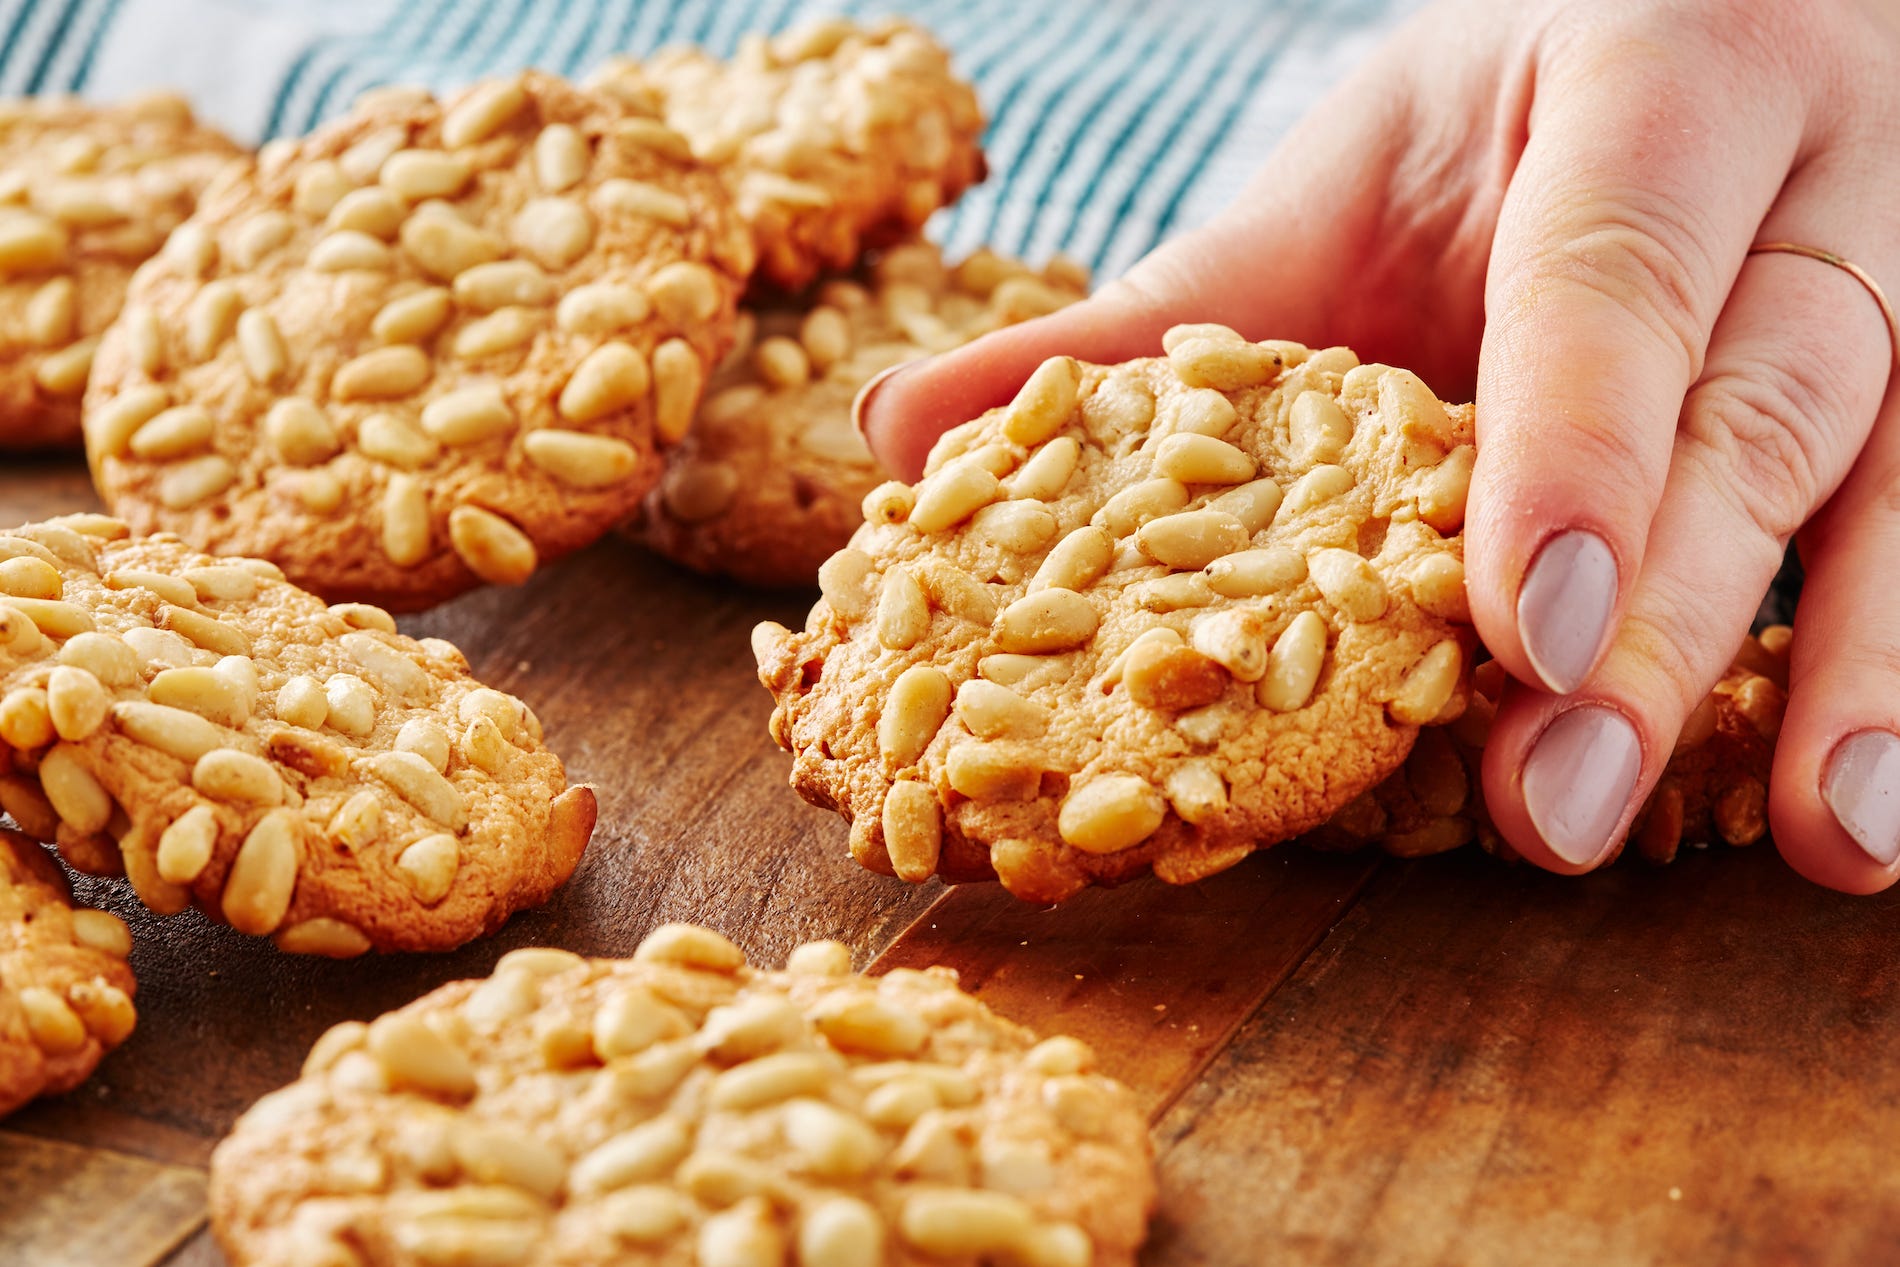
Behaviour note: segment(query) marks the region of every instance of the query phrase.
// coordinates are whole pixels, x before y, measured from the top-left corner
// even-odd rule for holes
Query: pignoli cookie
[[[1058,309],[1084,296],[1087,275],[1060,260],[1039,272],[986,250],[947,268],[936,245],[919,240],[890,249],[857,280],[830,280],[805,302],[753,306],[740,311],[740,339],[712,380],[692,431],[667,457],[666,471],[631,530],[633,537],[681,564],[758,586],[810,586],[824,560],[845,544],[864,516],[863,501],[885,478],[852,424],[851,403],[865,382],[896,364],[962,345],[990,331]]]
[[[654,931],[628,960],[587,960],[554,948],[512,951],[486,980],[456,982],[369,1023],[343,1022],[317,1040],[299,1080],[251,1107],[212,1156],[212,1226],[237,1267],[389,1267],[458,1263],[579,1267],[925,1267],[980,1263],[1011,1267],[1120,1267],[1132,1264],[1156,1195],[1145,1124],[1128,1089],[1093,1070],[1090,1049],[1069,1037],[1040,1041],[961,991],[949,970],[899,970],[877,979],[852,974],[847,949],[832,941],[798,947],[783,971],[754,971],[734,944],[705,928],[671,924]]]
[[[986,173],[979,141],[984,122],[973,88],[953,74],[948,53],[921,29],[897,19],[865,26],[840,17],[813,21],[774,37],[747,36],[732,61],[721,61],[693,48],[672,49],[646,60],[614,59],[603,65],[587,82],[622,99],[656,107],[702,159],[720,168],[759,248],[761,277],[782,288],[795,291],[822,273],[851,269],[865,251],[914,234],[934,211],[951,203]]]
[[[125,874],[146,906],[165,915],[192,905],[245,933],[271,936],[282,950],[342,957],[375,949],[444,950],[497,927],[515,910],[540,903],[572,872],[591,834],[596,808],[591,789],[567,786],[560,761],[543,746],[537,718],[521,701],[477,683],[452,644],[402,637],[386,611],[358,603],[327,607],[262,560],[207,557],[172,537],[127,538],[121,522],[78,516],[0,533],[0,805],[28,835],[58,844],[69,865],[94,874]]]
[[[1682,847],[1705,847],[1719,840],[1736,847],[1754,844],[1767,833],[1766,803],[1774,748],[1785,708],[1790,628],[1772,625],[1745,642],[1730,669],[1690,715],[1660,782],[1633,822],[1629,838],[1618,844],[1606,862],[1629,848],[1651,863],[1672,862]],[[1349,804],[1303,842],[1322,848],[1349,849],[1373,844],[1396,857],[1417,857],[1448,851],[1474,841],[1492,854],[1515,860],[1516,852],[1491,828],[1479,776],[1483,751],[1503,683],[1502,667],[1492,660],[1475,669],[1469,706],[1448,726],[1424,730],[1401,770]]]
[[[217,171],[241,154],[234,142],[196,121],[182,98],[159,93],[114,106],[93,106],[68,97],[0,101],[0,450],[79,445],[80,405],[98,338],[118,313],[133,271],[160,248],[170,231],[190,214],[198,196]]]
[[[851,820],[852,853],[864,865],[911,880],[1000,878],[1014,894],[1044,902],[1151,868],[1168,882],[1189,882],[1320,823],[1400,765],[1420,726],[1457,717],[1468,695],[1469,620],[1464,601],[1460,536],[1473,453],[1470,407],[1446,407],[1410,372],[1360,363],[1350,351],[1248,341],[1220,326],[1179,326],[1166,336],[1167,357],[1099,367],[1055,357],[1033,374],[1012,403],[945,433],[920,483],[874,491],[866,524],[819,572],[823,596],[800,634],[767,622],[753,632],[761,679],[776,698],[771,733],[794,754],[793,787]]]
[[[124,923],[109,913],[72,905],[64,876],[39,845],[16,832],[0,828],[0,1117],[41,1094],[57,1094],[71,1089],[88,1077],[104,1055],[126,1039],[135,1025],[134,981],[127,964],[131,938]]]
[[[266,556],[300,584],[328,597],[417,609],[481,582],[520,583],[541,562],[588,544],[627,518],[660,472],[659,448],[685,434],[708,371],[729,344],[735,301],[754,255],[717,176],[695,162],[678,132],[613,101],[534,72],[477,85],[440,103],[419,90],[383,89],[310,138],[268,146],[255,165],[218,184],[135,282],[121,317],[102,341],[87,402],[87,444],[102,495],[140,531],[172,530],[212,553]]]

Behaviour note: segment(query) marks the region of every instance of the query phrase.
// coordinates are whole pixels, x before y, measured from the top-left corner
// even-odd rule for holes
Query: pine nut
[[[413,346],[397,345],[380,348],[360,355],[338,368],[332,381],[332,393],[338,400],[382,400],[398,398],[412,393],[429,381],[433,367],[427,355]]]
[[[245,312],[237,319],[236,332],[238,345],[247,373],[254,382],[264,386],[274,385],[288,369],[288,354],[275,321],[266,312],[254,309]]]
[[[529,432],[524,438],[524,448],[530,460],[561,482],[575,488],[600,488],[621,482],[630,476],[638,467],[638,455],[631,445],[614,438],[548,428]]]
[[[649,218],[672,227],[684,227],[691,222],[691,206],[679,195],[654,184],[619,178],[611,178],[602,182],[593,193],[594,202],[602,214],[614,216],[637,216]]]
[[[1220,699],[1226,692],[1230,677],[1214,660],[1193,648],[1158,640],[1132,643],[1121,663],[1121,678],[1130,698],[1145,708],[1174,712],[1199,708]]]
[[[624,342],[614,341],[602,345],[591,352],[580,363],[559,396],[557,408],[562,418],[579,423],[592,422],[634,405],[646,395],[652,377],[647,362],[638,350]]]
[[[438,833],[423,837],[404,848],[395,861],[396,869],[419,901],[426,906],[434,906],[447,896],[460,866],[459,847],[454,835]]]
[[[121,457],[128,451],[131,438],[144,424],[166,407],[169,399],[164,389],[155,385],[146,384],[130,387],[85,416],[85,428],[93,450],[106,456]]]
[[[1298,584],[1307,578],[1307,561],[1296,552],[1284,547],[1274,546],[1245,550],[1224,556],[1209,563],[1205,570],[1208,585],[1217,593],[1230,598],[1254,597],[1278,592]]]
[[[1055,357],[1044,361],[1031,375],[1005,410],[1001,425],[1002,433],[1011,443],[1031,447],[1047,441],[1074,416],[1079,383],[1076,363],[1068,357]]]
[[[1002,612],[995,630],[996,643],[1002,651],[1035,654],[1064,651],[1080,645],[1094,636],[1100,620],[1093,606],[1081,595],[1067,589],[1046,589],[1028,594],[1012,603]]]
[[[1288,488],[1275,516],[1275,522],[1285,522],[1351,490],[1354,485],[1353,475],[1346,468],[1328,465],[1315,467],[1299,478]]]
[[[1398,418],[1400,435],[1408,442],[1406,458],[1411,465],[1428,465],[1449,448],[1454,429],[1443,404],[1416,375],[1406,370],[1381,367],[1378,377],[1379,409],[1388,417]]]
[[[798,341],[817,372],[822,374],[832,365],[845,359],[852,351],[852,337],[849,323],[843,312],[834,307],[820,304],[809,311],[800,322]]]
[[[1186,484],[1238,484],[1253,479],[1257,469],[1255,461],[1240,449],[1224,441],[1199,434],[1183,433],[1167,436],[1161,441],[1154,458],[1153,470],[1156,475],[1174,479]]]
[[[1162,344],[1164,354],[1172,353],[1174,349],[1192,339],[1204,339],[1218,342],[1243,343],[1247,341],[1236,331],[1224,324],[1211,323],[1184,323],[1173,326],[1163,333]]]
[[[1124,489],[1109,499],[1092,519],[1118,538],[1127,535],[1152,519],[1182,510],[1190,500],[1186,487],[1176,480],[1159,478],[1147,480]]]
[[[325,462],[341,449],[341,441],[333,424],[322,409],[307,399],[300,397],[284,397],[275,402],[265,416],[264,429],[271,446],[283,461],[294,466],[309,466]]]
[[[1324,621],[1316,612],[1301,611],[1279,636],[1270,650],[1266,672],[1257,684],[1256,697],[1260,704],[1277,712],[1288,712],[1303,708],[1311,697],[1322,667],[1327,645],[1328,631]]]
[[[798,1225],[797,1244],[798,1261],[803,1264],[824,1264],[828,1267],[879,1267],[884,1261],[886,1230],[876,1210],[866,1202],[849,1196],[827,1196],[808,1210]]]
[[[903,650],[910,648],[927,632],[930,619],[929,606],[922,588],[907,569],[897,564],[886,574],[878,602],[876,621],[877,634],[881,644],[890,649]]]
[[[1012,1254],[1029,1236],[1034,1226],[1034,1213],[1023,1200],[1007,1194],[979,1190],[927,1189],[910,1192],[904,1199],[898,1221],[903,1240],[928,1254],[946,1257]]]
[[[325,724],[329,707],[323,688],[312,678],[300,675],[288,679],[278,690],[275,706],[275,716],[288,725],[314,730]]]
[[[1352,422],[1334,398],[1324,391],[1307,390],[1294,399],[1289,416],[1290,435],[1297,456],[1304,465],[1337,464],[1353,434]]]
[[[556,192],[570,188],[585,178],[591,159],[588,144],[576,129],[566,124],[554,124],[543,128],[533,143],[534,161],[537,178],[544,188]]]
[[[797,1099],[786,1105],[781,1114],[782,1127],[787,1142],[811,1172],[826,1181],[847,1181],[865,1175],[888,1149],[876,1131],[858,1118],[831,1105],[815,1099]]]
[[[370,939],[359,929],[342,921],[326,917],[315,917],[278,930],[272,937],[277,948],[285,953],[309,955],[337,959],[354,958],[366,953],[373,947]]]
[[[456,197],[466,186],[472,174],[467,162],[455,155],[428,149],[404,149],[390,155],[382,164],[379,179],[380,183],[412,203],[434,198]]]
[[[420,416],[421,426],[433,438],[443,444],[456,447],[476,444],[511,433],[516,427],[516,417],[497,384],[482,384],[456,390],[432,400],[423,409]]]
[[[351,191],[338,201],[326,218],[325,226],[333,234],[317,243],[318,252],[326,249],[338,252],[338,263],[328,266],[317,264],[313,250],[311,266],[331,272],[353,267],[380,270],[388,268],[391,258],[388,252],[362,243],[359,239],[365,235],[380,244],[394,238],[407,214],[407,208],[402,200],[384,188],[365,188]],[[330,245],[334,238],[344,232],[352,235],[348,247]],[[343,261],[353,253],[364,262],[351,264]]]
[[[377,411],[359,421],[356,445],[359,452],[370,459],[407,471],[413,471],[433,461],[442,451],[438,444],[399,415]]]
[[[1240,520],[1219,510],[1177,512],[1150,520],[1137,531],[1137,544],[1144,554],[1168,566],[1183,569],[1200,569],[1220,557],[1245,548],[1249,535]]]
[[[1086,589],[1107,572],[1114,558],[1114,540],[1104,528],[1086,525],[1068,533],[1046,556],[1028,586],[1029,593],[1055,588],[1078,591]]]
[[[494,236],[463,221],[452,214],[412,214],[404,223],[398,235],[401,245],[424,271],[439,280],[450,281],[467,269],[502,257],[505,248]]]
[[[734,469],[721,463],[688,460],[669,465],[662,479],[661,492],[667,511],[675,518],[686,523],[704,522],[721,514],[730,504],[737,491],[740,477]]]
[[[1455,639],[1445,639],[1431,647],[1405,674],[1394,697],[1388,702],[1387,711],[1396,722],[1408,725],[1424,725],[1436,718],[1449,702],[1457,687],[1463,664],[1463,653]]]
[[[194,883],[210,861],[218,838],[218,825],[213,811],[206,805],[196,805],[175,819],[161,834],[156,851],[156,861],[160,877],[168,883],[186,885]]]
[[[17,998],[28,1033],[35,1045],[50,1056],[57,1057],[77,1052],[87,1043],[87,1031],[81,1019],[56,992],[42,986],[25,986],[18,991]]]
[[[122,313],[119,324],[124,328],[129,352],[135,365],[147,376],[157,376],[165,367],[167,362],[165,333],[155,313],[149,309],[131,308]]]
[[[708,322],[721,307],[720,289],[712,271],[705,265],[690,261],[676,261],[660,268],[647,283],[645,288],[656,310],[664,321],[675,329],[688,329]]]
[[[272,733],[265,744],[273,760],[312,779],[340,778],[348,773],[351,756],[342,746],[320,735],[286,728]]]
[[[375,728],[375,697],[367,684],[353,674],[337,673],[330,676],[324,686],[327,724],[342,733],[359,737],[367,735]]]
[[[425,487],[418,478],[398,474],[389,479],[382,500],[382,545],[386,555],[397,567],[413,567],[424,561],[431,551],[431,523]]]
[[[213,438],[213,420],[207,411],[197,405],[182,405],[166,409],[151,418],[131,437],[129,448],[133,455],[154,461],[167,461],[185,457],[207,446]]]
[[[165,241],[161,254],[186,276],[194,278],[201,277],[216,264],[218,257],[218,246],[205,227],[189,221],[177,227]]]
[[[591,1033],[594,1053],[603,1062],[637,1054],[659,1043],[679,1038],[691,1033],[693,1026],[684,1014],[645,988],[636,987],[610,997],[595,1014]]]
[[[1190,645],[1222,666],[1236,679],[1243,682],[1255,682],[1265,674],[1268,650],[1266,630],[1258,613],[1243,609],[1230,609],[1198,618],[1191,628]]]
[[[423,757],[439,773],[446,773],[450,752],[449,738],[440,725],[428,718],[417,717],[404,721],[393,743],[396,750],[410,752]]]
[[[281,924],[292,900],[299,864],[299,846],[297,820],[294,811],[278,809],[264,815],[246,836],[234,859],[221,900],[221,910],[226,920],[238,931],[258,935],[270,934]]]
[[[1033,798],[1040,789],[1042,768],[1030,749],[1013,743],[969,742],[951,746],[945,760],[945,777],[954,790],[974,800],[998,800],[1025,801]]]
[[[469,692],[458,705],[458,718],[465,723],[471,723],[478,717],[486,717],[496,725],[505,739],[513,741],[522,727],[527,715],[526,706],[513,697],[494,689],[482,687]]]
[[[199,666],[165,669],[151,680],[148,697],[155,705],[186,710],[218,725],[239,728],[249,719],[250,706],[241,688],[216,670]]]
[[[801,944],[793,949],[787,957],[785,971],[795,974],[836,977],[848,975],[852,970],[851,951],[840,942],[833,940],[821,940]]]
[[[912,780],[902,780],[894,783],[886,796],[881,815],[886,851],[896,875],[907,882],[920,883],[935,873],[941,845],[941,814],[935,793],[925,784]]]
[[[106,685],[112,687],[129,686],[139,677],[139,657],[123,642],[109,634],[88,632],[75,635],[60,648],[59,663],[86,669]],[[0,644],[5,642],[4,636],[0,636]]]
[[[474,1095],[477,1087],[473,1066],[464,1050],[417,1017],[400,1012],[382,1016],[370,1024],[365,1045],[395,1089],[411,1089],[440,1098],[462,1100]]]
[[[1459,445],[1420,480],[1418,500],[1420,518],[1442,534],[1449,536],[1459,532],[1464,522],[1470,482],[1475,462],[1475,448],[1470,445]]]
[[[1261,386],[1271,381],[1281,370],[1281,358],[1273,350],[1243,341],[1197,336],[1181,340],[1166,354],[1179,380],[1190,387],[1205,387],[1227,392]]]
[[[25,326],[29,340],[38,347],[56,347],[70,341],[75,334],[78,311],[77,286],[70,277],[56,277],[39,287],[26,304],[24,314]]]
[[[1195,434],[1217,439],[1227,434],[1234,426],[1238,418],[1237,411],[1231,402],[1219,392],[1206,388],[1189,391],[1177,398],[1169,422],[1169,434]]]
[[[75,342],[42,358],[35,370],[34,379],[39,387],[55,397],[77,396],[84,390],[98,343],[98,338],[87,338]]]
[[[1055,515],[1040,502],[1029,500],[1009,500],[989,504],[978,510],[970,521],[970,536],[975,541],[1012,554],[1032,554],[1046,546],[1060,528]]]
[[[47,600],[9,596],[5,606],[25,616],[46,638],[65,639],[94,630],[93,618],[85,609],[75,604],[61,600]],[[25,652],[20,635],[16,634],[12,645],[16,651]]]
[[[105,830],[115,807],[109,794],[78,756],[79,750],[65,743],[56,743],[42,758],[37,772],[43,792],[60,819],[74,831],[82,835],[91,835]]]
[[[63,590],[63,583],[59,570],[44,560],[28,554],[0,561],[0,594],[36,599],[59,599]]]
[[[590,283],[571,290],[560,300],[556,310],[556,323],[561,329],[577,333],[595,335],[611,334],[643,322],[651,315],[651,303],[643,293],[630,287],[609,283]]]
[[[435,335],[447,324],[453,310],[449,292],[442,287],[429,287],[392,299],[380,309],[372,322],[371,332],[379,342],[386,344],[420,343]]]
[[[192,785],[200,793],[212,799],[227,803],[267,806],[280,805],[284,799],[285,788],[272,766],[261,758],[237,750],[220,748],[206,754],[193,765]]]
[[[328,214],[352,186],[336,163],[326,159],[320,159],[312,162],[299,172],[293,185],[292,204],[296,211],[311,218],[319,218]]]
[[[1185,821],[1197,825],[1211,822],[1228,808],[1229,800],[1227,787],[1220,773],[1207,761],[1197,759],[1179,763],[1166,778],[1166,792],[1168,801],[1175,813]]]
[[[442,824],[458,835],[468,826],[468,810],[462,794],[424,758],[412,752],[387,752],[364,759],[365,768],[386,784],[403,800],[428,819]]]
[[[951,706],[952,689],[948,678],[941,670],[929,665],[913,665],[900,674],[890,689],[888,701],[878,720],[879,748],[889,768],[903,768],[916,762],[944,722]]]
[[[71,913],[71,928],[75,941],[79,944],[123,960],[129,957],[132,946],[130,931],[124,921],[108,912],[86,908],[75,908]]]
[[[1307,561],[1310,578],[1323,596],[1349,620],[1361,622],[1377,620],[1385,614],[1388,606],[1388,593],[1382,580],[1366,560],[1351,551],[1335,548],[1323,548],[1309,553]]]
[[[134,569],[118,569],[102,577],[106,588],[116,591],[135,589],[144,589],[167,602],[187,608],[195,607],[197,603],[196,590],[178,577]]]
[[[944,531],[961,523],[982,507],[1002,497],[1002,489],[995,475],[973,462],[956,462],[926,478],[917,488],[917,499],[909,518],[910,525],[922,534]]]
[[[251,655],[250,637],[241,629],[211,616],[169,604],[159,610],[159,627],[178,634],[200,648],[222,655]]]
[[[921,561],[915,566],[918,578],[936,606],[963,621],[987,627],[995,620],[996,602],[991,588],[958,568],[945,564]]]
[[[486,357],[515,352],[533,340],[541,328],[542,317],[531,309],[512,307],[503,309],[470,322],[457,331],[452,342],[453,355],[462,360],[478,360]]]
[[[521,250],[545,268],[563,271],[581,258],[593,243],[597,227],[595,217],[584,205],[566,198],[540,198],[531,201],[516,215],[511,225],[511,237]]]
[[[1080,445],[1072,436],[1058,436],[1038,448],[1006,483],[1007,494],[1014,498],[1027,498],[1046,501],[1055,497],[1065,488],[1079,463]]]
[[[527,94],[519,83],[511,80],[484,83],[473,88],[445,113],[441,126],[442,142],[451,148],[459,148],[486,140],[513,120],[527,103]]]
[[[1007,687],[987,680],[973,679],[962,684],[957,690],[955,705],[958,716],[973,733],[983,739],[1016,738],[1032,738],[1045,732],[1051,714],[1046,707],[1024,698]]]
[[[26,273],[54,267],[65,263],[70,241],[65,229],[52,220],[23,208],[0,208],[0,274]]]
[[[1064,1035],[1056,1035],[1037,1044],[1024,1057],[1025,1067],[1046,1077],[1070,1076],[1086,1072],[1095,1064],[1095,1053],[1087,1044],[1078,1039]]]
[[[923,1048],[929,1037],[929,1028],[919,1015],[876,998],[860,997],[830,1002],[813,1015],[814,1024],[835,1049],[851,1054],[886,1058],[913,1056]]]
[[[1458,557],[1447,552],[1439,552],[1427,556],[1414,567],[1409,579],[1415,600],[1422,609],[1441,618],[1467,624],[1471,622],[1465,585],[1465,567]]]
[[[1010,473],[1016,465],[1015,455],[1009,446],[997,442],[973,447],[963,456],[962,463],[979,467],[1000,478]]]
[[[376,237],[356,229],[343,229],[327,234],[312,247],[308,259],[308,267],[320,272],[335,273],[350,271],[387,272],[393,267],[393,256],[389,247]]]
[[[707,1091],[707,1105],[716,1110],[745,1111],[781,1102],[796,1096],[821,1094],[838,1069],[835,1056],[817,1052],[780,1051],[739,1064],[717,1075]]]
[[[119,730],[135,741],[163,752],[181,761],[193,764],[225,744],[226,736],[215,724],[195,712],[168,705],[143,701],[129,700],[113,705],[112,717]]]
[[[811,365],[802,347],[793,339],[783,336],[773,336],[760,341],[753,352],[753,363],[760,378],[774,390],[785,390],[806,385],[811,378]]]
[[[698,354],[685,339],[675,338],[662,342],[653,354],[654,404],[655,428],[663,442],[674,443],[683,438],[689,429],[704,386],[705,371]]]
[[[693,925],[673,923],[657,927],[643,939],[633,954],[634,960],[675,964],[685,967],[721,973],[733,973],[745,965],[745,955],[732,942],[712,930]]]
[[[543,306],[554,301],[554,286],[550,277],[534,264],[524,260],[503,260],[473,266],[456,276],[452,284],[452,293],[455,300],[473,311],[487,313],[506,306]]]
[[[538,565],[538,555],[532,541],[517,527],[502,517],[484,509],[463,504],[450,512],[449,521],[451,543],[459,558],[480,578],[493,584],[516,585],[525,582]]]

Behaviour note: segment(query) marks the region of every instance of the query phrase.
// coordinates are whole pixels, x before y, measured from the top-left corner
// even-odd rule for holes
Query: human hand
[[[1535,0],[1441,0],[1418,15],[1291,132],[1242,198],[1209,226],[1168,243],[1090,300],[889,376],[861,402],[865,434],[887,467],[913,478],[937,433],[1006,400],[1052,354],[1108,363],[1158,353],[1162,331],[1181,321],[1220,321],[1250,336],[1337,345],[1414,370],[1448,400],[1475,388],[1478,452],[1465,537],[1469,599],[1478,633],[1513,678],[1493,727],[1483,770],[1486,799],[1499,831],[1526,857],[1556,872],[1585,872],[1611,849],[1662,772],[1684,719],[1727,665],[1796,530],[1807,574],[1770,794],[1770,827],[1787,861],[1817,882],[1860,893],[1887,887],[1900,869],[1900,391],[1883,400],[1897,348],[1870,291],[1845,270],[1788,253],[1749,253],[1769,241],[1823,246],[1900,288],[1900,7],[1891,0]]]

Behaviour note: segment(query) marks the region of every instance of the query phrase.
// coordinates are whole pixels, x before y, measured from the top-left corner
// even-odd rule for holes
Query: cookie
[[[1457,716],[1467,694],[1468,630],[1460,534],[1473,455],[1470,407],[1445,407],[1408,371],[1360,363],[1347,349],[1247,342],[1221,326],[1174,328],[1164,357],[1108,366],[1045,361],[1010,404],[944,434],[919,485],[887,484],[866,498],[867,524],[820,570],[822,597],[799,634],[767,622],[753,632],[761,679],[777,700],[770,731],[794,756],[792,784],[807,799],[845,814],[859,863],[911,880],[999,878],[1017,896],[1046,902],[1152,869],[1168,882],[1189,882],[1317,825],[1400,765],[1421,725]]]
[[[1736,847],[1753,844],[1767,833],[1766,804],[1774,747],[1785,708],[1790,629],[1772,625],[1745,642],[1730,669],[1691,714],[1661,779],[1606,863],[1630,847],[1647,862],[1672,862],[1683,845],[1702,849],[1718,839]],[[1423,731],[1401,770],[1342,809],[1330,822],[1301,841],[1321,849],[1353,849],[1374,844],[1395,857],[1419,857],[1445,852],[1475,841],[1489,853],[1514,861],[1519,856],[1493,829],[1482,798],[1480,770],[1485,742],[1503,683],[1502,665],[1490,660],[1475,670],[1469,706],[1453,724]]]
[[[1127,1088],[1091,1070],[1089,1048],[1072,1038],[1036,1039],[960,990],[948,969],[855,976],[845,947],[825,941],[797,948],[784,971],[754,971],[734,944],[705,928],[668,924],[648,936],[630,960],[586,960],[560,949],[527,949],[504,955],[490,979],[451,983],[376,1021],[338,1024],[313,1047],[299,1080],[253,1105],[212,1155],[212,1226],[235,1267],[387,1267],[455,1263],[581,1267],[927,1267],[980,1263],[1029,1267],[1131,1267],[1156,1195],[1146,1126]]]
[[[660,111],[668,124],[687,136],[698,156],[720,168],[756,241],[762,279],[788,290],[798,290],[822,273],[850,270],[867,250],[914,234],[929,217],[986,175],[979,139],[985,123],[973,89],[952,72],[948,53],[925,32],[896,18],[867,26],[838,17],[811,22],[774,37],[747,36],[732,61],[720,61],[696,49],[671,49],[645,60],[609,60],[589,78],[588,85]]]
[[[191,905],[247,934],[270,935],[283,950],[344,957],[370,950],[445,950],[498,927],[513,911],[540,903],[571,873],[592,832],[596,801],[587,787],[567,787],[561,762],[542,745],[540,723],[522,702],[478,683],[452,644],[400,636],[388,612],[361,604],[327,607],[262,560],[210,558],[172,537],[127,538],[120,522],[78,516],[0,533],[0,805],[27,834],[58,844],[69,865],[96,874],[125,874],[146,906],[164,915]]]
[[[79,445],[80,406],[98,337],[117,315],[133,271],[160,248],[170,231],[190,214],[199,194],[218,170],[242,152],[231,140],[195,121],[188,105],[175,95],[157,94],[113,106],[93,106],[68,97],[0,101],[0,450]]]
[[[843,546],[863,519],[862,501],[885,477],[852,425],[851,404],[865,382],[899,363],[962,345],[993,330],[1055,310],[1084,296],[1087,277],[1075,266],[1060,261],[1039,272],[986,250],[947,268],[936,245],[919,240],[890,249],[857,279],[828,281],[806,302],[762,305],[741,310],[739,339],[723,367],[714,374],[693,429],[667,457],[666,472],[630,534],[663,555],[692,568],[764,587],[812,585],[824,560]]]
[[[477,85],[440,103],[418,89],[382,90],[310,138],[268,146],[255,165],[219,182],[135,281],[121,317],[102,339],[87,400],[87,445],[101,493],[139,532],[172,531],[211,553],[268,557],[302,586],[329,597],[418,609],[482,582],[519,583],[540,563],[591,543],[630,515],[660,472],[659,447],[685,434],[709,367],[723,354],[752,250],[716,176],[693,160],[679,134],[607,99],[536,72]]]
[[[124,922],[107,912],[73,907],[64,877],[40,846],[16,832],[0,829],[0,1117],[39,1095],[67,1092],[87,1078],[105,1054],[125,1040],[135,1026],[134,981],[126,961],[131,942]]]

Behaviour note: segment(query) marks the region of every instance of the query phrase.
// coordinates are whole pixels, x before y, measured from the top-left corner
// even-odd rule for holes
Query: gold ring
[[[1866,270],[1841,256],[1823,249],[1794,242],[1769,242],[1755,244],[1748,251],[1749,255],[1774,252],[1788,253],[1820,261],[1845,271],[1863,286],[1876,302],[1887,326],[1894,352],[1896,366],[1900,368],[1900,318],[1879,284]]]

